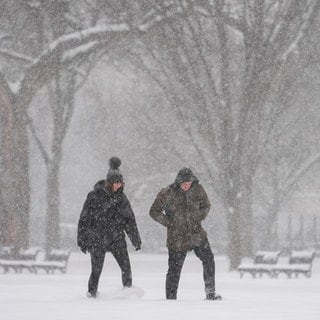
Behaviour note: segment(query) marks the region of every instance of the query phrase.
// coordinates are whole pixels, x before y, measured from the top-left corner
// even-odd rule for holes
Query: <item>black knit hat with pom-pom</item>
[[[106,181],[110,184],[116,183],[119,182],[123,183],[123,177],[121,172],[119,168],[121,164],[121,160],[117,157],[112,157],[111,159],[110,157],[109,164],[110,168],[109,169],[106,177]]]

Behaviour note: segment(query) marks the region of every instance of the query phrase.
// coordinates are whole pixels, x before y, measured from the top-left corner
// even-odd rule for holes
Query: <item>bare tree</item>
[[[301,45],[301,50],[296,54],[289,70],[282,74],[282,79],[277,91],[270,103],[280,106],[283,111],[277,117],[265,148],[265,154],[261,162],[255,181],[255,199],[265,210],[264,219],[265,223],[260,233],[261,247],[268,248],[272,244],[277,228],[277,223],[282,206],[288,202],[305,177],[316,171],[320,160],[320,147],[317,138],[319,134],[318,129],[317,103],[318,99],[315,88],[317,84],[316,80],[318,72],[314,72],[315,59],[311,57],[311,53],[315,56],[319,50],[317,38],[311,29]],[[310,54],[308,43],[312,43]],[[313,27],[317,26],[316,22]]]
[[[38,48],[30,47],[19,38],[14,37],[18,34],[13,33],[5,38],[4,46],[11,49],[1,50],[1,56],[10,60],[4,69],[6,76],[2,71],[1,76],[1,105],[2,113],[1,138],[2,176],[4,205],[6,216],[4,229],[6,233],[3,243],[13,245],[18,249],[22,247],[28,246],[30,192],[28,166],[29,156],[29,147],[27,135],[27,128],[28,118],[27,111],[32,99],[40,88],[54,75],[59,64],[67,65],[71,62],[90,54],[90,50],[95,45],[89,46],[86,50],[63,57],[62,53],[77,46],[81,46],[82,41],[77,34],[78,45],[74,43],[72,39],[61,39],[61,41],[53,42],[41,52],[42,41],[37,41]],[[22,1],[13,8],[8,1],[8,5],[3,12],[14,14],[12,10],[22,11],[24,15],[23,27],[29,30],[29,41],[34,39],[38,26],[32,25],[25,25],[25,21],[38,21],[27,18],[32,18],[34,8],[26,7]],[[18,71],[24,75],[23,79],[10,87],[10,79],[16,68],[16,64],[23,64]],[[35,51],[38,58],[16,52],[17,49],[22,51],[23,49],[31,54]],[[63,11],[64,6],[58,9]],[[17,20],[21,17],[16,14]],[[37,31],[44,32],[43,28]],[[89,42],[88,38],[83,43]],[[19,21],[16,21],[20,28]]]
[[[257,199],[265,210],[263,232],[259,235],[262,241],[261,248],[268,249],[273,246],[273,241],[277,232],[277,222],[279,218],[279,213],[283,205],[290,199],[296,188],[304,177],[313,171],[320,162],[320,152],[310,152],[311,147],[307,143],[299,129],[296,135],[289,136],[285,135],[285,138],[279,134],[275,136],[273,141],[274,145],[265,151],[270,155],[261,164],[263,174],[258,174],[255,183],[255,187]],[[289,124],[293,127],[293,122]],[[297,126],[297,121],[294,125]]]
[[[60,194],[59,177],[62,155],[63,142],[65,138],[72,118],[74,107],[74,98],[76,91],[80,88],[87,78],[94,64],[98,59],[94,56],[89,57],[85,56],[67,65],[63,65],[62,61],[56,65],[56,69],[51,81],[47,84],[48,100],[52,117],[53,129],[51,136],[51,147],[48,149],[37,132],[33,120],[29,118],[28,126],[40,150],[45,164],[47,168],[47,184],[46,197],[47,201],[46,224],[46,250],[48,254],[50,249],[60,247]],[[40,42],[46,46],[53,41],[63,36],[67,31],[71,12],[64,1],[65,7],[61,7],[57,1],[52,3],[47,3],[46,10],[43,10],[43,7],[39,7],[36,13],[40,38]],[[79,18],[72,20],[72,29],[77,29],[81,24]],[[92,18],[89,22],[96,23],[96,19]],[[93,13],[93,17],[97,16]]]
[[[180,118],[187,133],[193,137],[205,165],[210,168],[210,178],[226,209],[229,241],[228,248],[231,269],[236,268],[243,256],[252,255],[252,232],[253,228],[252,205],[252,196],[253,178],[263,156],[264,147],[273,128],[274,122],[281,110],[281,106],[270,104],[268,100],[281,81],[281,73],[290,66],[290,56],[295,51],[318,13],[319,1],[315,0],[297,1],[226,1],[222,0],[208,1],[177,0],[171,2],[179,14],[175,19],[163,22],[154,33],[148,33],[138,48],[129,48],[132,61],[161,86]],[[162,4],[159,0],[155,8],[161,12]]]
[[[44,0],[42,1],[18,1],[13,8],[11,0],[2,3],[2,13],[9,13],[0,17],[16,16],[19,29],[25,30],[26,34],[23,42],[17,30],[11,29],[9,21],[6,30],[8,34],[3,37],[7,41],[0,49],[0,55],[5,61],[5,66],[0,73],[1,141],[1,163],[4,205],[6,216],[4,229],[6,230],[4,243],[20,248],[28,245],[28,235],[30,195],[30,186],[28,168],[28,150],[27,125],[29,121],[27,112],[33,98],[42,87],[57,75],[58,70],[78,61],[82,61],[93,54],[112,48],[126,37],[139,35],[154,27],[160,21],[154,13],[147,14],[143,11],[138,11],[142,17],[137,21],[132,21],[120,14],[125,7],[125,2],[108,1],[109,7],[119,11],[119,18],[104,18],[100,25],[93,27],[89,26],[92,21],[97,21],[101,10],[93,7],[106,2],[96,1],[89,3],[89,11],[95,14],[88,20],[85,9],[80,10],[81,16],[76,20],[72,14],[71,2],[64,0],[55,1]],[[40,9],[58,20],[58,24],[63,23],[59,20],[62,16],[76,31],[67,28],[64,34],[60,34],[49,43],[37,42],[37,30],[46,31],[40,28],[43,15],[34,16],[34,12],[39,13]],[[10,77],[16,70],[15,65],[19,61],[23,66],[17,71],[18,75],[12,78],[16,81],[14,86],[10,85]],[[23,24],[22,28],[17,14],[22,10]],[[79,2],[75,2],[75,8],[79,9]],[[31,41],[36,43],[36,46],[30,46]],[[12,63],[6,63],[9,59]]]

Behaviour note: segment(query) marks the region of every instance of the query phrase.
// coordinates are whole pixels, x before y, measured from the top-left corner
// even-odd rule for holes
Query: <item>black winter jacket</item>
[[[125,239],[125,231],[130,239],[133,246],[137,248],[141,246],[141,241],[134,214],[129,201],[121,188],[117,192],[113,192],[105,188],[105,180],[101,180],[94,185],[94,190],[89,193],[83,207],[78,224],[78,233],[77,242],[79,247],[83,250],[87,250],[90,252],[97,250],[109,251],[111,246],[120,241]]]

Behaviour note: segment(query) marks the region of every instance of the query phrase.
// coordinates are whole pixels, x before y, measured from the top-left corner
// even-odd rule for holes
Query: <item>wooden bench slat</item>
[[[41,269],[48,273],[54,273],[55,270],[59,270],[63,273],[66,273],[69,257],[71,253],[70,250],[52,249],[49,255],[48,260],[38,260],[40,249],[36,250],[32,248],[25,250],[21,250],[16,256],[15,254],[16,259],[8,259],[0,259],[0,266],[3,270],[5,274],[11,270],[17,273],[21,273],[23,269],[27,269],[29,271],[33,273],[37,273]]]
[[[281,251],[257,251],[252,263],[243,263],[239,265],[238,269],[237,269],[240,274],[240,278],[241,276],[242,278],[245,273],[248,273],[252,275],[252,277],[256,277],[258,274],[261,278],[263,274],[268,274],[271,278],[272,274],[272,266],[276,264],[278,261]]]
[[[274,277],[277,277],[282,273],[286,274],[289,279],[292,275],[296,275],[294,276],[297,277],[301,274],[305,275],[306,277],[310,278],[312,273],[312,266],[315,255],[316,257],[316,252],[314,251],[293,251],[290,256],[287,264],[284,264],[278,265],[273,268],[273,273]]]

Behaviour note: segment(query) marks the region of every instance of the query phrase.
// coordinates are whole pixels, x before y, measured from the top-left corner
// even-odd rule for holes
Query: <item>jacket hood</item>
[[[94,186],[94,190],[96,191],[100,189],[105,189],[105,180],[99,180]]]
[[[175,180],[175,184],[178,185],[179,185],[184,182],[191,181],[192,183],[197,182],[199,182],[198,178],[195,176],[190,168],[185,167],[181,169],[180,169]]]

